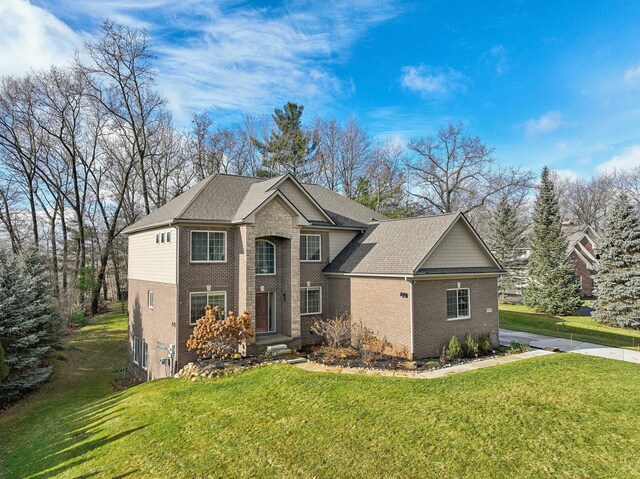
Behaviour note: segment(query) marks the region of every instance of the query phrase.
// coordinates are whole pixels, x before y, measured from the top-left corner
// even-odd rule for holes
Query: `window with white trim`
[[[449,320],[470,318],[470,299],[469,288],[460,288],[458,289],[449,289],[446,291],[447,305],[447,319]]]
[[[147,369],[148,361],[148,345],[147,343],[143,338],[142,343],[142,352],[141,365],[142,369]]]
[[[226,232],[222,231],[191,231],[191,262],[226,262]]]
[[[133,361],[135,364],[139,364],[140,346],[140,342],[139,338],[136,336],[134,337],[133,346]]]
[[[148,290],[148,307],[149,309],[153,309],[154,301],[154,292],[150,290]]]
[[[171,242],[171,233],[170,231],[166,233],[166,242],[169,243]]]
[[[257,240],[255,244],[255,275],[274,275],[276,272],[276,248],[274,243],[266,240]]]
[[[312,314],[322,314],[322,288],[318,286],[316,287],[307,287],[301,288],[301,294],[300,307],[301,315]]]
[[[317,234],[300,234],[300,260],[307,262],[321,262],[321,235]]]
[[[158,232],[155,236],[155,240],[156,244],[159,244],[160,242],[160,235]]]
[[[211,291],[209,292],[196,292],[190,293],[190,324],[195,325],[199,319],[205,315],[206,307],[209,304],[212,308],[217,306],[225,312],[226,312],[226,291]]]

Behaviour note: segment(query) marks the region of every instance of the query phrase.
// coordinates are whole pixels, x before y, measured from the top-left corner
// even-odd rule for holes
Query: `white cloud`
[[[628,87],[633,88],[640,86],[640,65],[637,65],[626,70],[624,74],[624,82]]]
[[[549,133],[559,128],[562,123],[562,116],[560,112],[556,111],[550,111],[535,119],[530,119],[524,122],[525,133],[529,137],[533,137],[542,134]]]
[[[633,145],[624,149],[620,154],[613,157],[609,160],[597,166],[596,170],[600,173],[610,173],[614,171],[628,170],[640,167],[640,145]]]
[[[426,98],[440,98],[445,97],[454,91],[463,90],[464,86],[463,82],[464,78],[462,74],[453,69],[444,70],[438,69],[428,65],[420,65],[418,66],[406,66],[402,68],[402,74],[400,80],[401,85],[408,90],[415,92]]]
[[[484,64],[495,68],[496,73],[500,75],[504,73],[508,70],[507,51],[504,45],[500,44],[494,46],[482,55],[481,60]]]
[[[557,169],[552,171],[555,173],[555,174],[559,179],[572,181],[577,179],[581,176],[580,175],[574,171],[570,169]]]
[[[55,64],[61,64],[71,59],[75,50],[81,43],[81,36],[75,32],[55,16],[44,9],[34,5],[25,0],[1,0],[0,5],[0,75],[16,75],[23,74],[31,68],[43,68]]]

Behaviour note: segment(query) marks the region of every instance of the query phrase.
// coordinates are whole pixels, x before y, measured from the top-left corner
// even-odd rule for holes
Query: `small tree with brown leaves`
[[[218,306],[212,307],[207,305],[204,316],[198,320],[193,332],[187,343],[187,349],[198,353],[198,359],[220,358],[227,358],[240,351],[240,347],[255,334],[250,325],[250,314],[247,310],[241,315],[237,316],[230,310],[225,318],[223,311]]]

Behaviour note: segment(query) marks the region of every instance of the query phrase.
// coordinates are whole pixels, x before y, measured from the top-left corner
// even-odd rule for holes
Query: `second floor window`
[[[302,234],[300,237],[300,260],[310,262],[317,262],[321,261],[321,236],[313,234]]]
[[[226,262],[226,232],[216,231],[191,231],[191,262]]]
[[[255,273],[258,275],[273,275],[276,271],[276,262],[275,245],[269,241],[263,240],[256,240],[255,261]]]

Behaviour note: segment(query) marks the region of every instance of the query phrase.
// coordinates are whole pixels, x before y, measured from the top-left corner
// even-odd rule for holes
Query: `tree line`
[[[412,139],[406,144],[373,136],[353,117],[344,122],[316,116],[303,121],[304,106],[290,102],[266,116],[243,115],[241,121],[231,126],[217,125],[210,111],[193,114],[191,130],[176,128],[167,100],[159,93],[156,82],[155,58],[147,32],[105,20],[99,36],[87,41],[69,65],[0,79],[0,224],[5,245],[15,254],[32,245],[48,258],[54,295],[64,316],[70,316],[79,305],[94,314],[107,293],[120,300],[126,288],[126,246],[121,230],[214,173],[267,177],[290,172],[301,181],[322,185],[392,217],[464,211],[481,233],[487,234],[499,203],[507,203],[516,211],[518,227],[524,229],[532,217],[532,192],[536,185],[533,172],[515,167],[501,167],[494,156],[494,149],[460,124],[446,124],[436,132]],[[555,181],[561,216],[600,228],[611,201],[611,189],[626,190],[636,206],[640,205],[640,168],[629,175],[600,175],[590,180]]]

